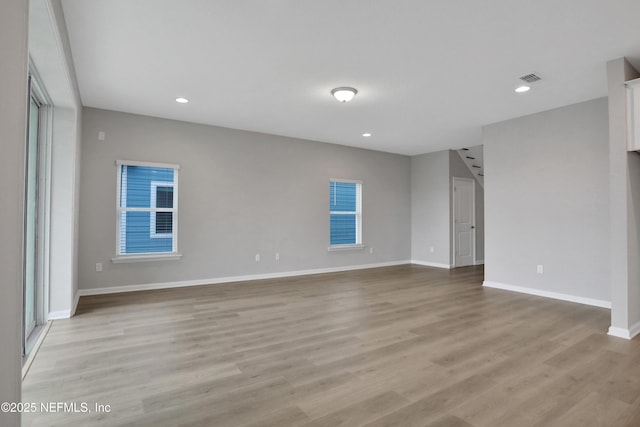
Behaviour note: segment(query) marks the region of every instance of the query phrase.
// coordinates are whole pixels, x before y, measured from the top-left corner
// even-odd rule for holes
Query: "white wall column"
[[[607,62],[609,123],[610,232],[611,292],[612,305],[610,335],[630,339],[640,331],[640,271],[638,267],[640,256],[638,229],[637,205],[640,198],[640,180],[640,157],[635,153],[627,151],[627,106],[625,81],[637,78],[640,74],[623,58]]]
[[[77,296],[77,255],[79,175],[80,163],[80,126],[82,109],[61,1],[57,0],[31,0],[29,15],[29,54],[53,106],[51,138],[51,189],[49,255],[49,298],[46,309],[48,319],[67,318],[73,315]]]

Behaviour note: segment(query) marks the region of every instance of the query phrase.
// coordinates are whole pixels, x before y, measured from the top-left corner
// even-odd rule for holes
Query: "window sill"
[[[365,244],[346,244],[344,245],[332,245],[327,248],[328,252],[335,251],[356,250],[361,250],[365,248]]]
[[[133,255],[121,255],[113,258],[110,260],[114,263],[127,263],[138,262],[155,261],[178,260],[182,258],[182,254],[176,253],[165,253],[163,254],[159,253],[157,254]]]

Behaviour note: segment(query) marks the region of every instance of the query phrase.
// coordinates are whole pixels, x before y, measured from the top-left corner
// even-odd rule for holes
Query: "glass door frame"
[[[36,342],[44,324],[47,322],[47,314],[49,295],[49,247],[50,225],[50,210],[51,132],[53,120],[51,104],[34,65],[30,61],[29,69],[28,116],[29,120],[27,134],[25,167],[24,240],[24,255],[23,266],[24,270],[22,331],[23,341],[23,355],[28,355]],[[36,197],[35,210],[34,263],[32,272],[35,282],[33,307],[35,324],[32,328],[26,324],[26,314],[27,302],[26,298],[27,262],[27,227],[28,217],[27,212],[29,200],[27,200],[28,195],[29,165],[36,167],[35,176]],[[38,106],[37,145],[35,150],[36,160],[34,164],[29,161],[29,132],[31,116],[30,111],[32,99]]]

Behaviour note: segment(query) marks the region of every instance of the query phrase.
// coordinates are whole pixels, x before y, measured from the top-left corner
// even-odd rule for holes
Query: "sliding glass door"
[[[25,222],[24,285],[24,334],[27,339],[37,324],[36,310],[37,304],[36,296],[37,258],[37,252],[38,238],[37,234],[38,216],[38,150],[40,105],[32,94],[30,98],[26,174]]]
[[[23,312],[23,353],[28,354],[38,334],[39,328],[46,320],[44,309],[45,286],[47,281],[46,268],[48,233],[48,187],[49,183],[48,170],[47,131],[49,126],[49,111],[44,92],[34,77],[30,77],[29,82],[30,89],[29,94],[28,125],[26,147],[25,182],[24,249],[23,266],[24,270],[23,299],[24,303]]]

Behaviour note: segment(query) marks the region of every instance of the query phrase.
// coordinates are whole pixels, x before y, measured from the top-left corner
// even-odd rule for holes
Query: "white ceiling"
[[[640,0],[245,0],[62,0],[83,104],[94,107],[374,149],[410,155],[480,144],[482,125],[607,95],[606,61],[624,56],[640,68]],[[352,102],[340,105],[329,93],[336,86],[353,86],[360,92]],[[515,94],[518,77],[536,71],[542,78],[527,94]],[[173,100],[182,95],[192,102],[181,106]],[[362,132],[372,132],[372,138],[362,138]]]

